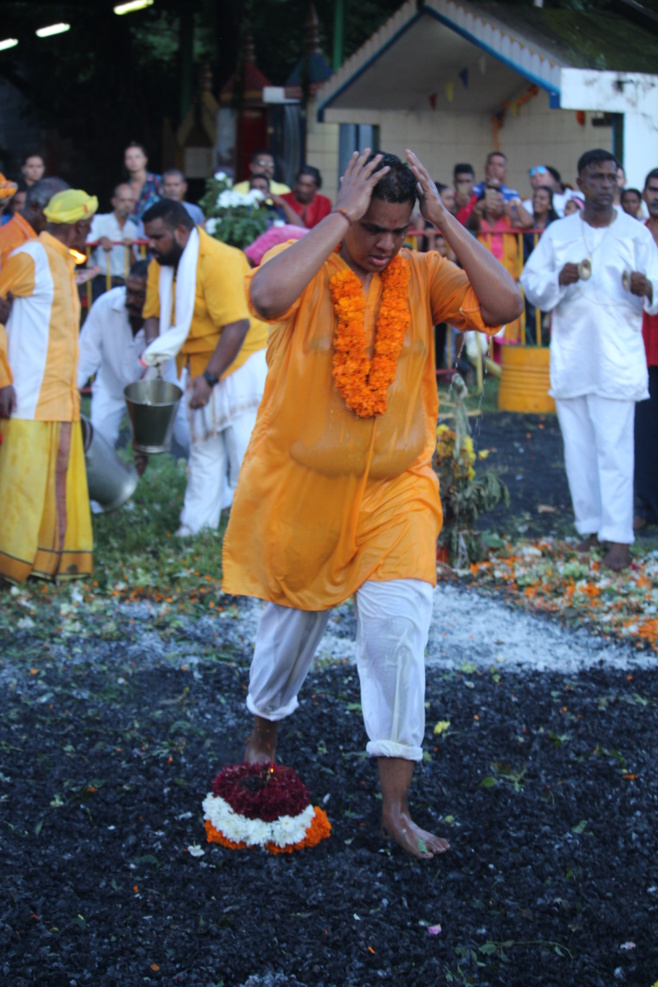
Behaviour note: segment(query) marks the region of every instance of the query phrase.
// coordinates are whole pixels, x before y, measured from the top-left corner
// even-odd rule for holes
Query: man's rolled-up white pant
[[[570,399],[556,399],[556,408],[564,443],[566,471],[575,515],[575,527],[579,534],[585,536],[597,534],[600,541],[629,544],[634,542],[633,525],[634,424],[635,402],[611,399],[590,394]]]
[[[424,658],[432,612],[432,586],[426,582],[408,579],[383,582],[366,581],[356,594],[357,638],[357,662],[364,722],[369,741],[365,750],[372,757],[395,757],[415,761],[421,761],[425,721],[425,675]],[[271,721],[278,721],[291,714],[298,706],[297,695],[304,681],[332,611],[304,611],[269,603],[260,621],[251,669],[247,706],[251,713]]]

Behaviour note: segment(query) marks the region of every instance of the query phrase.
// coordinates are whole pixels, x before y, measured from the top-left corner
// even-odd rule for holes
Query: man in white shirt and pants
[[[107,289],[108,267],[111,287],[116,287],[124,284],[129,270],[134,260],[133,242],[139,238],[139,228],[130,217],[135,205],[134,192],[129,184],[120,184],[115,187],[111,201],[113,212],[94,216],[87,243],[100,243],[92,252],[92,262],[100,271],[93,284],[94,299]]]
[[[598,541],[608,543],[603,565],[618,572],[629,564],[633,530],[633,432],[635,403],[647,397],[647,371],[641,327],[643,307],[650,315],[658,312],[658,253],[647,228],[613,206],[618,163],[610,152],[598,148],[585,153],[578,162],[578,185],[585,199],[585,210],[550,225],[542,236],[520,278],[528,301],[544,311],[552,311],[550,355],[551,392],[555,399],[564,444],[566,469],[582,550],[589,550]]]

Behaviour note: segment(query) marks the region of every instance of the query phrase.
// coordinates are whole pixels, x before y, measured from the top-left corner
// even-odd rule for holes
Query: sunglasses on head
[[[542,165],[542,166],[533,167],[529,171],[530,176],[539,175],[543,175],[547,173],[547,167]]]

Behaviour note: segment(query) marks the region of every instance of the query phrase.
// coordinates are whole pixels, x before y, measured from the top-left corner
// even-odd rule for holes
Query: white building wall
[[[315,125],[320,129],[325,127],[337,133],[336,123],[356,123],[380,126],[380,147],[402,157],[407,146],[416,152],[435,179],[447,184],[452,182],[452,169],[457,162],[468,162],[474,166],[478,180],[483,177],[485,157],[494,147],[492,119],[489,114],[458,114],[447,111],[399,111],[328,109],[325,115],[327,123]],[[507,184],[517,188],[524,197],[530,194],[528,170],[537,164],[549,164],[558,169],[566,183],[575,186],[577,159],[585,151],[598,146],[612,151],[612,127],[593,127],[591,114],[587,112],[585,126],[579,126],[574,110],[550,109],[547,94],[543,92],[523,105],[515,117],[508,111],[504,126],[499,131],[498,146],[509,158]],[[328,163],[323,170],[327,195],[337,186],[336,163],[332,173]],[[325,156],[331,154],[328,140],[322,149]],[[337,135],[335,158],[337,162]]]
[[[338,171],[339,145],[339,125],[327,123],[319,123],[317,119],[317,104],[313,99],[308,105],[306,144],[306,163],[319,169],[323,178],[322,194],[326,195],[335,201],[339,178]]]

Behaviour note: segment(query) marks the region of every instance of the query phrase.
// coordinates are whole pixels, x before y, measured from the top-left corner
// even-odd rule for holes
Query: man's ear
[[[177,245],[184,248],[188,241],[190,235],[190,231],[184,226],[181,225],[174,228],[174,239]]]

